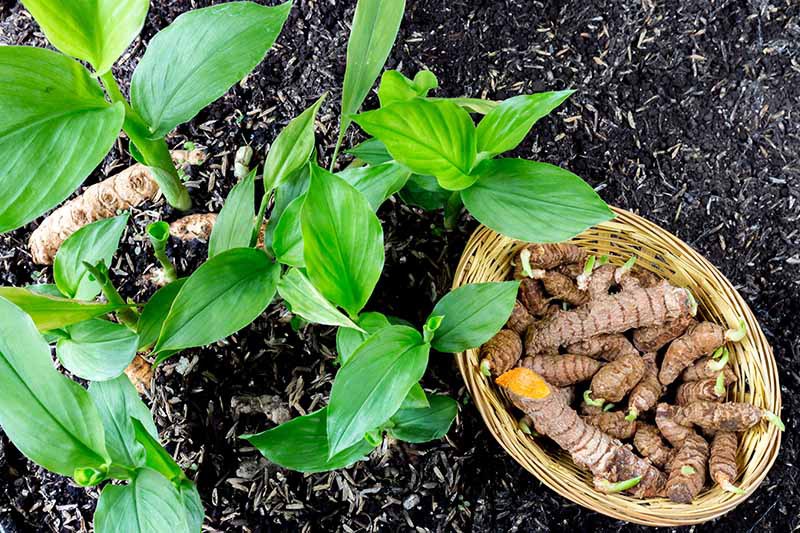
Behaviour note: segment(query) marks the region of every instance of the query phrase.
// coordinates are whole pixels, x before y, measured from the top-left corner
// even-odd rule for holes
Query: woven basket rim
[[[588,475],[580,472],[567,455],[522,433],[507,406],[510,402],[478,368],[478,348],[456,354],[457,363],[468,390],[487,427],[497,441],[518,463],[551,489],[572,501],[590,509],[614,518],[645,525],[671,527],[701,523],[719,517],[745,501],[759,486],[776,460],[781,442],[781,434],[774,426],[761,424],[742,434],[737,458],[740,474],[737,481],[746,494],[740,495],[724,492],[718,487],[707,488],[690,504],[675,504],[664,498],[637,500],[627,496],[600,494],[593,489]],[[738,292],[719,270],[698,252],[672,234],[640,216],[620,208],[611,207],[617,217],[587,230],[572,241],[591,250],[623,254],[638,253],[641,266],[692,289],[698,300],[701,314],[718,322],[735,324],[736,314],[746,321],[749,333],[745,340],[731,347],[731,364],[739,379],[732,393],[733,400],[750,402],[780,414],[781,399],[777,365],[773,352],[753,312]],[[469,239],[454,276],[453,289],[468,283],[502,280],[507,277],[511,256],[524,243],[501,235],[484,226],[479,226]],[[612,262],[621,263],[621,256],[612,256]],[[705,291],[712,289],[711,296],[705,298]]]

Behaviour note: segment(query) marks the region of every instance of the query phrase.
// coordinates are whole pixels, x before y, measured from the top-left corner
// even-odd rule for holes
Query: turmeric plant
[[[32,14],[53,46],[63,53],[25,46],[0,46],[0,107],[7,111],[0,118],[0,159],[6,163],[0,169],[0,233],[26,224],[68,197],[103,159],[123,129],[130,141],[129,150],[136,160],[146,166],[170,204],[185,211],[192,203],[170,156],[164,137],[178,125],[192,119],[200,110],[218,98],[258,64],[275,41],[289,13],[291,3],[269,8],[250,2],[232,2],[184,13],[152,39],[134,72],[130,87],[130,100],[126,99],[110,69],[139,33],[145,21],[149,4],[148,0],[123,0],[116,2],[59,2],[52,0],[26,0],[22,3]],[[96,201],[70,205],[90,222],[102,217],[102,207]],[[195,46],[196,35],[203,34],[203,47]],[[58,218],[74,219],[71,213],[61,213]],[[88,63],[91,72],[75,59]],[[116,196],[116,189],[105,192]]]

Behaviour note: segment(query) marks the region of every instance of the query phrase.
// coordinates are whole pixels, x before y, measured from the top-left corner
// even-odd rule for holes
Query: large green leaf
[[[346,328],[359,328],[348,317],[343,314],[318,291],[301,271],[291,267],[281,279],[278,285],[278,291],[280,295],[289,305],[292,312],[312,323],[337,326],[342,326]]]
[[[104,470],[110,461],[105,445],[102,421],[86,390],[58,372],[53,366],[49,348],[39,333],[30,317],[7,300],[0,298],[0,389],[0,426],[17,448],[31,460],[49,470],[65,476],[72,476],[77,468]]]
[[[305,195],[301,195],[293,200],[282,213],[280,219],[277,224],[273,236],[273,248],[276,258],[283,264],[302,268],[305,267],[304,248],[302,231],[301,226],[301,215],[305,199]]]
[[[398,440],[413,443],[422,443],[441,438],[447,433],[458,411],[458,405],[456,401],[446,396],[434,395],[429,398],[430,405],[426,407],[400,409],[390,420],[391,425],[388,429],[389,435]]]
[[[338,355],[341,364],[345,364],[350,358],[353,353],[373,334],[385,327],[391,325],[386,316],[378,312],[367,312],[361,314],[358,318],[357,323],[361,330],[343,327],[337,330],[336,343]]]
[[[208,257],[211,258],[223,252],[231,249],[249,246],[256,223],[254,210],[255,200],[255,178],[256,172],[254,168],[243,180],[235,185],[227,197],[214,225],[209,239],[208,250]]]
[[[137,471],[134,479],[127,485],[107,485],[102,491],[94,516],[95,532],[100,533],[198,533],[189,526],[182,499],[176,487],[167,479],[159,473],[148,468],[142,468]]]
[[[290,2],[273,7],[264,7],[252,2],[229,2],[183,13],[169,26],[157,34],[150,42],[134,73],[131,83],[131,104],[148,125],[153,138],[163,137],[178,125],[191,119],[203,108],[226,93],[230,87],[246,76],[265,56],[280,32],[291,8]]]
[[[149,0],[88,0],[63,2],[50,0],[23,0],[23,4],[32,14],[51,43],[64,53],[90,63],[99,75],[107,72],[142,29],[149,6]]]
[[[351,115],[358,111],[380,73],[392,48],[398,32],[405,8],[405,0],[359,0],[357,3],[347,50],[347,61],[342,95],[341,120],[339,139],[341,140],[351,121]]]
[[[479,169],[481,178],[472,186],[461,192],[464,203],[471,214],[483,224],[506,236],[530,242],[561,242],[571,238],[588,228],[614,217],[613,213],[594,190],[580,178],[571,172],[550,164],[519,159],[498,159],[484,162]]]
[[[110,313],[123,307],[117,304],[86,302],[43,295],[23,288],[13,287],[0,287],[0,297],[4,298],[20,308],[31,317],[39,330],[43,332],[58,329]]]
[[[575,91],[569,90],[550,92],[515,96],[504,101],[487,113],[478,125],[477,129],[478,151],[496,155],[514,149],[524,138],[537,121],[547,115],[567,99]]]
[[[120,376],[136,355],[139,340],[138,335],[124,325],[100,319],[94,319],[68,326],[65,330],[68,337],[59,339],[56,348],[56,352],[64,367],[78,377],[94,381],[104,381]]]
[[[271,146],[264,165],[264,174],[263,178],[265,193],[269,194],[274,188],[280,186],[286,178],[296,172],[307,163],[315,146],[314,124],[317,113],[326,96],[325,94],[310,107],[291,121],[280,133]]]
[[[0,129],[0,233],[20,227],[56,205],[70,195],[103,159],[117,138],[124,119],[124,105],[108,103],[99,84],[81,64],[57,52],[32,47],[0,46]]]
[[[409,391],[421,378],[427,366],[430,346],[424,343],[418,331],[405,326],[390,326],[380,330],[364,342],[338,372],[334,381],[329,404],[327,425],[328,429],[329,455],[334,455],[360,441],[366,433],[386,422],[401,406]]]
[[[94,265],[102,261],[107,265],[111,264],[112,259],[117,249],[128,220],[128,213],[115,217],[96,221],[81,228],[66,239],[59,248],[56,254],[53,267],[53,274],[54,280],[61,293],[68,297],[83,300],[92,300],[101,292],[100,284],[90,276],[84,262]]]
[[[252,444],[270,461],[285,468],[309,473],[333,470],[347,467],[360,460],[364,459],[375,446],[370,444],[363,438],[352,445],[329,458],[327,432],[327,407],[310,414],[296,418],[277,427],[258,434],[240,436]]]
[[[362,129],[383,142],[393,158],[417,174],[434,175],[443,187],[449,190],[460,190],[469,186],[479,177],[470,175],[477,156],[475,127],[469,114],[452,102],[415,99],[396,103],[389,106],[359,114],[354,119]]]
[[[435,306],[430,316],[443,316],[442,323],[435,332],[432,344],[435,349],[441,352],[450,353],[458,352],[479,346],[494,336],[506,322],[514,306],[519,285],[517,281],[468,284],[458,288],[444,296]]]
[[[412,172],[396,162],[388,162],[375,166],[350,167],[337,173],[336,176],[349,183],[366,197],[373,210],[377,211],[383,202],[403,188]]]
[[[250,248],[237,248],[219,254],[200,266],[184,283],[174,301],[163,326],[155,348],[156,352],[181,349],[210,344],[235,333],[255,320],[272,301],[280,273],[280,266],[269,259],[264,251]]]
[[[139,349],[153,345],[157,341],[164,322],[168,316],[171,306],[187,278],[181,278],[159,289],[150,299],[145,305],[139,318],[137,329],[139,336]]]
[[[304,256],[309,279],[328,300],[344,308],[351,316],[355,316],[365,305],[379,279],[384,263],[383,230],[378,219],[364,196],[348,183],[317,166],[313,166],[311,182],[301,214],[301,222],[304,245]]]
[[[114,463],[128,468],[137,468],[145,465],[145,448],[136,441],[134,428],[131,422],[132,417],[138,419],[154,433],[157,434],[150,411],[141,400],[135,388],[131,383],[126,375],[121,375],[115,379],[103,382],[95,382],[89,385],[88,392],[101,417],[105,433],[105,442],[109,455]]]

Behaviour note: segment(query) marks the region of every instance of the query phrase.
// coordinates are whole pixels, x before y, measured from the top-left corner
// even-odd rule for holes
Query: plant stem
[[[136,332],[138,321],[138,314],[127,304],[109,278],[105,264],[101,261],[98,265],[94,265],[84,262],[84,264],[89,271],[101,285],[101,290],[107,301],[112,304],[123,306],[115,312],[119,321],[130,329]]]
[[[148,129],[144,122],[131,106],[122,93],[111,71],[99,76],[112,102],[118,102],[123,104],[125,108],[125,117],[123,125],[123,129],[130,141],[141,154],[146,165],[153,169],[152,175],[162,191],[168,203],[177,209],[184,211],[190,209],[192,204],[188,191],[181,181],[177,170],[173,162],[166,143],[164,139],[150,139]]]
[[[270,192],[266,192],[262,198],[257,216],[256,217],[256,223],[253,234],[251,238],[250,246],[253,247],[257,244],[258,239],[265,216],[266,210],[269,203],[270,196]]]
[[[147,232],[154,249],[154,255],[161,265],[163,270],[164,280],[167,284],[171,283],[177,279],[177,272],[173,263],[166,254],[166,247],[169,237],[169,225],[162,221],[150,224],[147,228]]]

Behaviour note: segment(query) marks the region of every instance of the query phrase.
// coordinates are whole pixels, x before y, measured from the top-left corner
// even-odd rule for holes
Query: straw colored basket
[[[747,494],[741,495],[727,493],[716,487],[704,491],[690,504],[676,504],[664,498],[639,500],[625,496],[600,494],[592,488],[590,475],[576,467],[569,456],[546,439],[535,439],[519,431],[515,418],[507,408],[511,405],[490,379],[480,374],[477,348],[457,355],[457,360],[467,386],[489,430],[508,453],[521,465],[549,487],[565,497],[588,508],[615,518],[652,526],[676,526],[700,523],[720,516],[742,502],[757,489],[775,460],[780,446],[781,434],[774,426],[762,423],[741,436],[737,460],[740,475],[736,482]],[[689,287],[699,302],[698,316],[734,328],[741,316],[746,322],[749,334],[741,343],[729,344],[732,368],[740,379],[729,391],[729,400],[752,403],[780,415],[781,401],[777,369],[773,353],[752,311],[727,279],[709,262],[684,242],[652,223],[630,212],[614,208],[617,218],[592,228],[572,240],[597,256],[608,254],[612,263],[621,264],[632,255],[638,256],[637,264],[680,286]],[[500,235],[481,226],[472,236],[466,247],[455,276],[454,288],[469,283],[506,280],[509,274],[513,257],[523,243]]]

